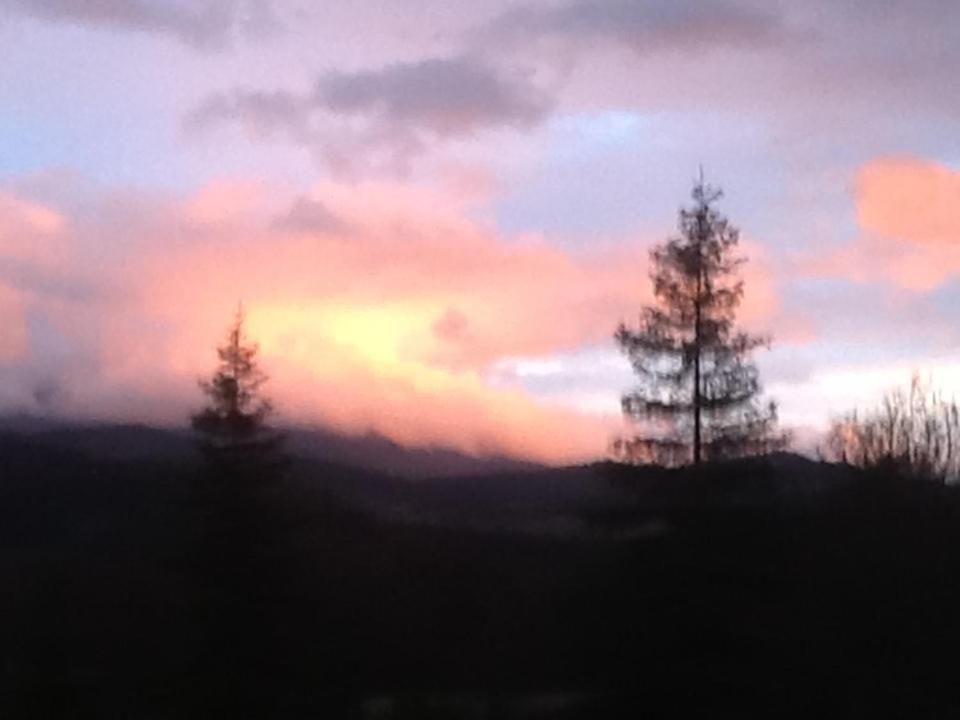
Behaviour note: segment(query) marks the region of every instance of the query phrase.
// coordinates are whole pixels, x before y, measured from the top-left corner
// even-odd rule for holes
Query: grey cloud
[[[554,39],[575,44],[607,40],[618,42],[635,51],[701,49],[713,46],[747,47],[766,45],[792,35],[781,16],[766,9],[732,0],[720,0],[708,3],[692,0],[569,0],[558,5],[523,5],[506,12],[478,31],[477,35],[488,44],[509,41],[528,43],[540,39]]]
[[[61,270],[51,271],[32,263],[0,256],[0,285],[5,285],[26,292],[54,299],[76,302],[87,302],[97,299],[103,295],[103,290],[79,274]]]
[[[915,112],[907,124],[895,116],[904,106],[956,117],[960,95],[953,71],[960,61],[960,4],[952,0],[877,0],[873,2],[754,0],[560,0],[555,4],[532,1],[508,10],[470,34],[480,51],[538,56],[562,69],[597,50],[619,46],[640,57],[656,56],[666,62],[655,70],[677,79],[677,87],[651,81],[653,101],[682,102],[689,87],[703,77],[710,79],[701,92],[735,99],[737,103],[752,102],[796,116],[799,133],[809,135],[810,123],[821,123],[832,135],[843,129],[843,114],[852,109],[861,112],[847,141],[853,143],[885,122],[898,125],[886,131],[896,143],[896,135],[918,122]],[[723,72],[711,72],[716,66],[710,50],[725,51]],[[882,103],[890,103],[883,114],[876,111]],[[684,61],[706,63],[693,68]],[[559,57],[543,50],[559,51]],[[699,75],[701,67],[711,74]]]
[[[185,119],[185,129],[194,131],[225,122],[238,122],[257,137],[280,134],[295,142],[309,147],[333,167],[351,164],[358,154],[386,155],[397,165],[403,165],[425,148],[430,141],[469,138],[482,131],[504,128],[527,129],[540,123],[552,109],[553,99],[525,75],[508,75],[477,57],[467,55],[393,64],[378,70],[347,73],[331,72],[321,75],[307,92],[297,93],[285,90],[262,91],[239,88],[212,96]]]
[[[297,140],[306,141],[310,136],[310,118],[313,108],[309,97],[281,90],[273,91],[260,91],[243,88],[236,88],[231,91],[212,95],[185,118],[184,127],[191,132],[202,130],[211,125],[225,121],[240,121],[254,134],[261,137],[284,131]]]
[[[352,73],[331,73],[321,78],[317,86],[316,99],[318,104],[333,112],[356,115],[376,115],[386,122],[404,127],[428,130],[441,137],[469,134],[478,129],[500,125],[529,127],[537,123],[549,109],[550,103],[534,86],[522,79],[508,79],[498,74],[483,62],[469,57],[457,57],[450,59],[428,59],[420,62],[396,64],[379,71]]]
[[[273,227],[278,230],[285,231],[313,233],[334,233],[342,231],[347,227],[344,221],[320,201],[304,197],[297,199],[288,212],[274,220]]]
[[[225,44],[236,31],[250,36],[262,34],[276,27],[278,22],[267,0],[0,0],[0,8],[47,21],[121,30],[129,30],[170,35],[192,46],[215,47]]]

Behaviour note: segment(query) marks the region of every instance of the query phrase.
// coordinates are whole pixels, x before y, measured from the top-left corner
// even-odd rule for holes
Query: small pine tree
[[[786,437],[775,434],[776,410],[774,403],[764,406],[755,402],[760,391],[758,372],[748,358],[752,350],[768,342],[765,338],[735,331],[734,318],[743,295],[743,284],[736,272],[745,259],[734,254],[740,234],[713,206],[723,192],[704,184],[702,177],[692,190],[693,206],[679,210],[679,233],[651,251],[653,289],[657,304],[643,308],[638,330],[621,323],[614,337],[629,358],[642,384],[622,398],[623,413],[633,420],[646,420],[652,426],[648,435],[617,439],[613,451],[626,461],[673,465],[769,452],[785,445]]]
[[[256,362],[259,345],[247,342],[244,332],[244,312],[240,306],[229,329],[225,344],[217,348],[219,365],[211,380],[200,380],[200,387],[209,400],[209,405],[191,417],[192,428],[200,435],[199,445],[204,458],[215,475],[223,479],[260,479],[274,475],[281,469],[283,462],[281,449],[283,437],[268,426],[266,421],[273,411],[270,402],[260,395],[260,387],[269,379]]]

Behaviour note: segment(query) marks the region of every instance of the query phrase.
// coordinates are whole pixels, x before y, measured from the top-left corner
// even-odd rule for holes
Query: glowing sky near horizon
[[[602,455],[619,425],[619,396],[633,380],[611,337],[650,297],[646,253],[671,232],[699,165],[727,192],[721,208],[742,231],[748,293],[739,317],[748,329],[774,335],[773,350],[757,355],[767,395],[779,401],[782,421],[808,443],[833,415],[869,402],[918,371],[960,395],[960,87],[952,77],[960,62],[960,6],[935,0],[878,3],[637,0],[424,0],[321,3],[275,0],[126,1],[0,0],[0,411],[179,424],[199,401],[195,379],[212,369],[214,348],[241,299],[271,381],[267,386],[285,422],[321,422],[347,432],[376,431],[402,442],[560,462]]]

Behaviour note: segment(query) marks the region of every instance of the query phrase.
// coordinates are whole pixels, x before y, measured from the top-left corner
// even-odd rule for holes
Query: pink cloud
[[[64,218],[55,211],[41,204],[29,201],[7,192],[0,192],[0,259],[49,268],[59,264],[66,249],[65,241],[61,234],[66,224]]]
[[[192,222],[200,224],[208,224],[225,223],[241,215],[245,215],[262,208],[265,193],[262,184],[254,182],[221,180],[210,183],[187,202],[185,208],[185,215]]]
[[[27,345],[25,306],[21,295],[15,290],[0,283],[0,328],[0,364],[20,359],[26,353]]]
[[[66,221],[60,214],[41,204],[29,201],[7,192],[0,191],[0,363],[22,360],[27,351],[27,336],[26,313],[34,291],[32,287],[55,275],[67,262],[68,239],[65,233]]]

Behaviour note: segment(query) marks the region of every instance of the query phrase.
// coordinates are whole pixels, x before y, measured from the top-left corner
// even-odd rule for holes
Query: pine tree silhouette
[[[743,296],[744,282],[736,274],[745,259],[735,255],[740,233],[713,207],[723,192],[705,184],[702,175],[692,190],[693,206],[679,210],[679,234],[656,247],[651,253],[653,290],[657,303],[642,309],[639,329],[632,329],[621,323],[614,337],[640,377],[640,386],[622,398],[623,413],[632,419],[648,421],[648,434],[616,440],[613,451],[625,460],[673,465],[768,452],[786,445],[786,436],[775,434],[776,410],[774,403],[763,406],[756,401],[760,388],[757,369],[748,359],[752,350],[768,342],[766,338],[734,330],[735,314]]]
[[[264,479],[279,472],[284,464],[282,452],[283,436],[268,426],[267,420],[273,412],[271,403],[260,394],[260,387],[269,379],[256,362],[259,345],[247,341],[244,331],[245,314],[240,306],[228,331],[226,342],[217,348],[219,364],[211,380],[200,380],[200,387],[209,400],[208,405],[191,417],[192,428],[200,435],[200,449],[213,473],[223,479]]]

